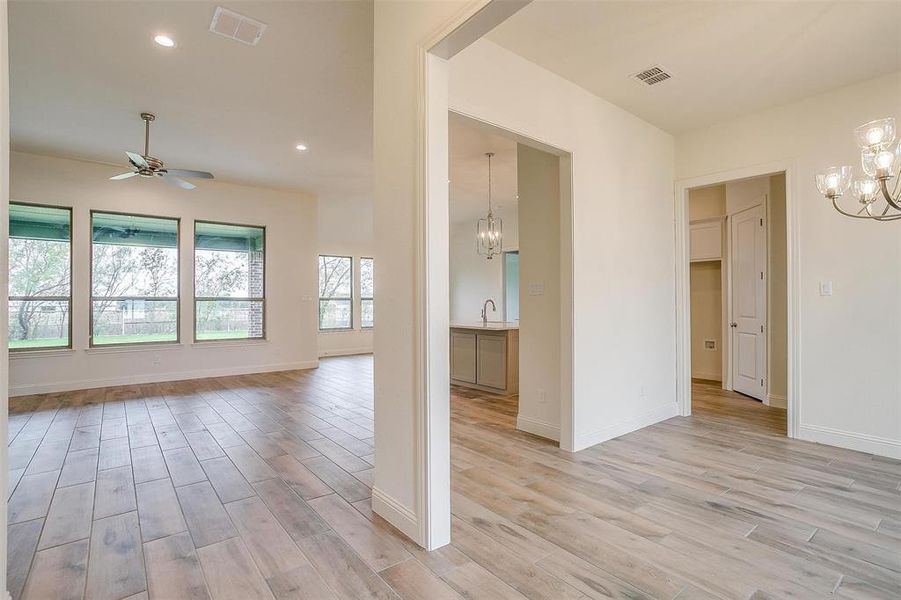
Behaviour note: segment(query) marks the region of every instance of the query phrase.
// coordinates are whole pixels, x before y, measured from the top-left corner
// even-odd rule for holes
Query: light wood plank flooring
[[[14,399],[10,421],[9,586],[14,598],[161,598],[399,598],[428,600],[450,598],[901,598],[901,462],[785,439],[785,413],[701,383],[694,386],[694,416],[675,418],[571,456],[539,438],[515,431],[516,401],[455,388],[452,403],[453,544],[430,554],[418,549],[369,510],[373,474],[372,357],[324,359],[319,370],[124,387]]]

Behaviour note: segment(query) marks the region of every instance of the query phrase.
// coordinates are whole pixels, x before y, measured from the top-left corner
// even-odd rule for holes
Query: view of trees
[[[201,300],[196,303],[196,329],[198,339],[213,339],[227,337],[246,337],[250,329],[252,303],[248,301],[229,301],[228,298],[247,298],[251,296],[250,287],[250,253],[245,251],[229,251],[196,249],[195,254],[195,295],[199,298],[221,298],[225,300]]]
[[[351,317],[352,313],[352,261],[351,257],[326,256],[319,256],[319,319],[320,329],[339,329],[352,327]]]
[[[92,294],[93,298],[93,332],[95,344],[142,341],[159,341],[175,339],[177,334],[177,296],[178,278],[177,249],[173,247],[104,244],[94,243],[93,248]]]
[[[70,280],[70,246],[68,242],[51,240],[10,238],[9,243],[9,340],[13,347],[68,345],[68,331]]]

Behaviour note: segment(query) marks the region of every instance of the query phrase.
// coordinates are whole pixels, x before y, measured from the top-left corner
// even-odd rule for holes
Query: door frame
[[[785,173],[787,309],[787,437],[798,438],[801,419],[801,373],[800,254],[798,189],[798,164],[792,158],[742,167],[701,176],[676,180],[674,188],[676,275],[676,386],[677,401],[681,416],[691,416],[691,353],[690,274],[689,189],[721,184],[736,180]]]

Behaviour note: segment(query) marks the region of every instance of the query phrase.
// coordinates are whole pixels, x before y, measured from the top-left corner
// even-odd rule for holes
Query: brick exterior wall
[[[253,298],[264,298],[264,253],[261,251],[251,251],[249,259],[249,295]],[[262,337],[264,332],[264,302],[250,304],[249,316],[250,320],[248,333],[250,337]]]

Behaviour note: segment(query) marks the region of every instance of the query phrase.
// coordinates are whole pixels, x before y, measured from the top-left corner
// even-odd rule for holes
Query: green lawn
[[[145,343],[150,342],[176,342],[175,334],[135,334],[133,335],[99,336],[94,337],[94,346],[114,344]]]
[[[118,344],[142,343],[153,342],[176,342],[173,334],[151,334],[139,335],[109,336],[98,336],[94,338],[94,346]],[[30,349],[60,347],[64,347],[68,344],[66,338],[49,338],[47,339],[17,340],[9,340],[9,349]],[[247,330],[241,331],[213,331],[200,333],[197,337],[198,340],[214,340],[245,339],[249,336]]]
[[[35,348],[66,347],[68,343],[67,338],[48,338],[46,339],[16,340],[9,340],[8,348],[12,349]]]
[[[232,331],[211,331],[199,333],[196,338],[199,340],[215,340],[238,339],[246,339],[248,336],[248,330],[234,330]]]

